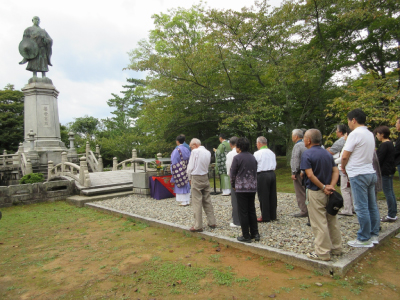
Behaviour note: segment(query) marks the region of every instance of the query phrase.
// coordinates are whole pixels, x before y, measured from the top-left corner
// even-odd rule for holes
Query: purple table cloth
[[[152,176],[150,176],[149,179],[150,194],[152,198],[158,200],[175,197],[172,193],[157,180],[153,180]]]

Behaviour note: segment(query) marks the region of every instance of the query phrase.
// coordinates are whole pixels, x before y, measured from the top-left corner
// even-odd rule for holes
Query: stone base
[[[33,77],[28,80],[28,84],[35,83],[44,83],[53,85],[52,84],[52,80],[50,78],[46,77]]]
[[[61,152],[68,152],[68,149],[66,148],[64,143],[58,140],[36,140],[34,143],[34,149],[38,156],[38,164],[46,164],[50,161],[54,161],[54,165],[61,163]],[[30,142],[23,142],[25,154],[29,156]]]
[[[133,186],[134,188],[145,189],[149,189],[149,176],[156,176],[157,172],[155,171],[153,172],[146,172],[136,173],[132,173],[132,178]]]
[[[146,196],[150,197],[150,189],[146,188],[147,189],[141,188],[133,188],[133,193],[136,194],[144,196]]]

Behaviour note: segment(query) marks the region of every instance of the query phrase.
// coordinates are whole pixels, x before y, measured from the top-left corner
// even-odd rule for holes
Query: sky
[[[122,69],[128,66],[129,60],[128,52],[136,48],[139,40],[148,38],[149,31],[154,29],[152,14],[167,13],[169,9],[179,7],[188,8],[200,2],[196,0],[115,0],[111,1],[77,0],[62,1],[46,0],[1,0],[0,23],[0,90],[8,84],[13,84],[17,90],[21,90],[32,76],[32,72],[26,70],[27,64],[23,65],[18,64],[22,59],[18,49],[24,30],[32,25],[33,16],[40,16],[40,27],[46,30],[53,40],[52,57],[52,63],[47,74],[59,92],[58,101],[60,123],[64,125],[79,117],[87,115],[102,119],[111,116],[112,109],[107,104],[107,100],[112,98],[111,93],[119,94],[127,78],[145,78],[146,74]],[[254,1],[224,0],[214,0],[205,3],[205,7],[240,10],[244,6],[251,6]],[[270,6],[279,6],[282,0],[269,0]]]

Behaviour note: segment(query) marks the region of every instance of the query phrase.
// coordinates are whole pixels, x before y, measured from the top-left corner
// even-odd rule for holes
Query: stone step
[[[122,192],[102,195],[88,196],[75,195],[67,198],[66,201],[67,203],[80,207],[84,207],[85,203],[100,201],[121,197],[125,197],[133,194],[132,190],[128,191]]]
[[[133,185],[132,183],[130,184],[123,184],[110,186],[104,187],[93,188],[81,190],[80,194],[82,195],[89,196],[100,195],[104,194],[115,193],[125,191],[132,191],[133,189]]]

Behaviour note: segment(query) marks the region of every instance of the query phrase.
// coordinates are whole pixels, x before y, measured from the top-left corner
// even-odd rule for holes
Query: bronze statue
[[[52,66],[51,61],[52,49],[52,45],[53,41],[47,32],[43,29],[39,27],[40,19],[36,15],[32,20],[34,25],[28,28],[24,31],[23,38],[19,45],[19,53],[23,56],[23,60],[18,64],[25,64],[27,61],[28,63],[26,70],[33,71],[33,77],[37,77],[37,72],[42,72],[42,77],[46,77],[45,73],[49,71],[48,65]]]

